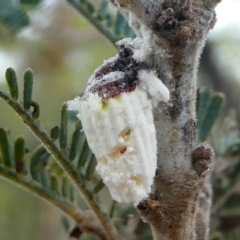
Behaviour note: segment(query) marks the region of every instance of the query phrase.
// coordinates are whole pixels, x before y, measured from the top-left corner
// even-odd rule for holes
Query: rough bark
[[[171,92],[171,104],[160,106],[155,112],[158,146],[158,168],[156,172],[154,191],[150,198],[139,203],[138,208],[141,215],[151,226],[155,240],[177,240],[181,239],[188,240],[196,239],[195,220],[197,205],[206,173],[213,156],[213,151],[209,146],[205,145],[196,146],[196,121],[195,110],[196,88],[196,75],[200,56],[208,32],[214,26],[215,20],[214,8],[217,1],[204,0],[117,0],[118,5],[123,8],[128,16],[130,25],[134,28],[147,50],[145,61],[145,67],[154,70]]]
[[[208,239],[208,236],[210,228],[209,224],[210,222],[210,212],[212,204],[212,193],[211,178],[211,174],[207,174],[206,178],[205,179],[204,184],[199,194],[197,207],[196,211],[195,222],[195,227],[196,239],[199,240],[203,240]]]

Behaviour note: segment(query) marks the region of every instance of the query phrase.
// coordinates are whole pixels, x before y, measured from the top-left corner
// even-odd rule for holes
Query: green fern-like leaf
[[[26,173],[26,168],[24,163],[24,159],[26,151],[25,146],[25,140],[23,136],[20,136],[16,138],[14,142],[14,157],[16,172],[21,174],[22,173]]]
[[[43,0],[17,0],[19,1],[11,0],[0,0],[0,40],[5,43],[9,45],[10,40],[20,31],[25,27],[26,27],[30,24],[30,20],[28,15],[28,11],[33,9],[39,5]]]
[[[20,185],[24,185],[28,189],[34,189],[37,185],[37,190],[39,194],[46,192],[53,196],[55,193],[55,187],[53,188],[53,184],[52,175],[55,169],[46,168],[50,155],[44,146],[41,145],[34,150],[30,157],[26,157],[25,143],[25,139],[21,136],[17,137],[14,142],[14,144],[11,143],[8,136],[8,132],[4,129],[0,127],[0,155],[2,160],[1,163],[1,173],[5,178],[11,177],[15,177],[14,182]],[[30,170],[28,174],[28,172],[28,165]],[[64,184],[67,185],[66,181]],[[11,146],[14,145],[14,148]]]
[[[13,3],[13,1],[5,0],[0,0],[0,20],[1,18],[0,24],[4,24],[10,31],[10,32],[15,33],[17,32],[21,29],[29,24],[29,19],[25,11],[23,11],[19,5]]]
[[[197,105],[197,124],[198,134],[200,141],[205,141],[207,138],[211,130],[221,108],[223,104],[224,99],[224,95],[221,93],[211,93],[207,90],[203,90],[200,94]]]
[[[41,146],[37,148],[33,153],[30,160],[30,170],[33,180],[38,181],[42,181],[43,185],[45,186],[47,185],[46,180],[47,179],[41,179],[42,175],[44,171],[44,167],[46,166],[48,159],[50,156],[50,155],[47,151],[44,146]]]
[[[35,120],[40,116],[38,103],[32,100],[33,74],[31,70],[29,69],[25,71],[24,76],[23,102],[18,99],[18,87],[16,74],[13,69],[9,68],[6,72],[6,77],[10,90],[10,94],[6,92],[0,91],[0,96],[21,116],[24,121],[33,131],[37,136],[43,142],[43,146],[38,147],[32,154],[30,162],[30,171],[33,179],[39,181],[42,170],[47,163],[51,152],[58,161],[60,157],[61,167],[67,171],[71,171],[77,179],[75,180],[79,181],[85,178],[85,180],[90,180],[92,175],[94,172],[96,164],[96,159],[89,147],[83,131],[81,130],[82,126],[80,121],[77,121],[70,146],[69,147],[67,139],[68,131],[68,118],[67,105],[63,104],[61,112],[61,117],[60,128],[57,126],[52,129],[49,136],[40,124],[40,122]],[[7,166],[12,167],[14,163],[10,145],[6,131],[1,128],[0,135],[2,154],[2,160]],[[20,137],[15,140],[15,163],[19,166],[24,163],[25,145],[24,138]],[[59,147],[53,142],[59,137]],[[78,173],[82,170],[82,175]]]
[[[112,229],[97,203],[93,198],[93,195],[98,193],[104,186],[103,184],[97,187],[89,187],[95,185],[100,179],[95,176],[92,182],[95,170],[96,160],[87,143],[81,127],[81,123],[77,122],[75,130],[72,135],[72,141],[70,147],[67,140],[68,130],[68,118],[67,105],[64,103],[61,111],[61,118],[60,127],[54,127],[49,135],[41,125],[39,120],[37,120],[40,114],[38,103],[32,100],[32,96],[33,74],[31,70],[27,70],[24,74],[23,102],[19,98],[18,87],[16,75],[13,69],[7,69],[6,76],[9,87],[10,93],[0,90],[0,97],[21,117],[23,121],[33,132],[42,144],[34,150],[29,160],[29,164],[26,164],[25,152],[25,141],[21,136],[15,140],[13,152],[13,145],[9,140],[7,131],[1,128],[0,131],[0,143],[1,155],[0,175],[19,185],[20,185],[53,203],[55,205],[60,208],[70,216],[77,222],[82,220],[73,208],[70,202],[74,201],[75,195],[74,187],[76,187],[85,198],[86,202],[98,218],[105,233],[109,239],[114,239]],[[50,157],[52,155],[55,162],[58,162],[62,171],[60,175],[55,166],[51,164]],[[29,165],[30,173],[27,173],[27,165]],[[79,159],[81,159],[81,166],[79,169]],[[68,181],[65,176],[69,177],[72,181]],[[59,137],[59,145],[55,140]],[[80,149],[78,144],[82,144]]]
[[[10,169],[14,168],[13,156],[12,147],[8,136],[7,131],[2,128],[0,128],[0,142],[1,158],[3,163],[6,168]]]
[[[9,140],[8,133],[5,129],[1,128],[0,131],[0,155],[2,160],[0,164],[0,176],[1,176],[22,187],[34,193],[38,196],[47,200],[55,205],[72,217],[71,213],[75,207],[70,205],[70,201],[65,199],[66,196],[60,195],[56,196],[55,192],[56,190],[56,184],[54,184],[51,175],[45,170],[46,163],[50,155],[42,145],[35,150],[32,155],[29,159],[26,158],[25,143],[25,139],[21,136],[16,138],[14,142],[14,150],[11,146],[13,145]],[[27,172],[28,164],[28,160],[30,163],[30,173]]]
[[[134,37],[135,35],[132,29],[128,25],[128,23],[124,16],[116,9],[113,9],[113,5],[109,1],[105,0],[99,0],[93,3],[89,0],[67,0],[68,2],[92,24],[111,42],[115,45],[115,42],[125,37]]]

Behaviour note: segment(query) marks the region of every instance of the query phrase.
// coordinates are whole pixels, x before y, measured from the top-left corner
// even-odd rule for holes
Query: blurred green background
[[[30,17],[30,24],[14,36],[5,29],[4,23],[0,22],[1,33],[6,33],[0,35],[0,88],[8,90],[4,78],[4,72],[7,67],[12,67],[16,70],[19,81],[19,86],[22,86],[22,74],[25,69],[30,68],[34,71],[34,82],[33,99],[39,103],[41,108],[40,120],[47,131],[59,124],[60,116],[60,108],[62,103],[83,92],[87,80],[96,68],[106,59],[116,54],[116,49],[92,26],[64,0],[58,1],[45,1],[35,8],[27,10]],[[69,238],[62,225],[61,220],[62,213],[57,209],[37,198],[31,194],[16,187],[0,178],[0,240],[26,240],[30,239],[39,240],[65,240]],[[235,27],[229,19],[231,14],[226,17],[228,24],[224,23],[223,15],[219,15],[221,26],[217,26],[216,31],[211,33],[207,47],[202,58],[200,73],[200,86],[207,86],[218,91],[224,91],[227,97],[226,109],[236,108],[236,118],[240,120],[238,107],[240,89],[239,85],[240,75],[239,65],[240,61],[240,21]],[[0,99],[0,127],[11,129],[10,136],[13,141],[18,134],[26,137],[27,148],[32,149],[39,144],[32,134],[23,124],[19,117]],[[228,1],[237,8],[239,1]],[[222,78],[216,76],[217,72]],[[208,62],[212,58],[214,62]]]

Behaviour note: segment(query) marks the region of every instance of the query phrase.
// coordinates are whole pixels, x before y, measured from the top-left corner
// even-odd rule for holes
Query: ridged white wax
[[[103,99],[95,93],[89,93],[85,99],[77,98],[69,102],[69,109],[78,111],[89,145],[96,157],[98,162],[96,169],[107,186],[113,199],[122,203],[132,203],[137,204],[143,199],[147,197],[150,192],[154,177],[157,163],[156,156],[156,135],[152,112],[152,104],[148,97],[146,92],[137,86],[133,92],[125,92],[114,98]]]

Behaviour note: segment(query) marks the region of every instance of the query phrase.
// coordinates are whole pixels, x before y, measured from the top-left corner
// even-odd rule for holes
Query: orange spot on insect
[[[127,148],[128,147],[124,146],[120,145],[122,146],[118,146],[114,148],[112,152],[111,152],[109,156],[111,157],[109,158],[116,159],[120,157],[120,156],[126,152]]]

